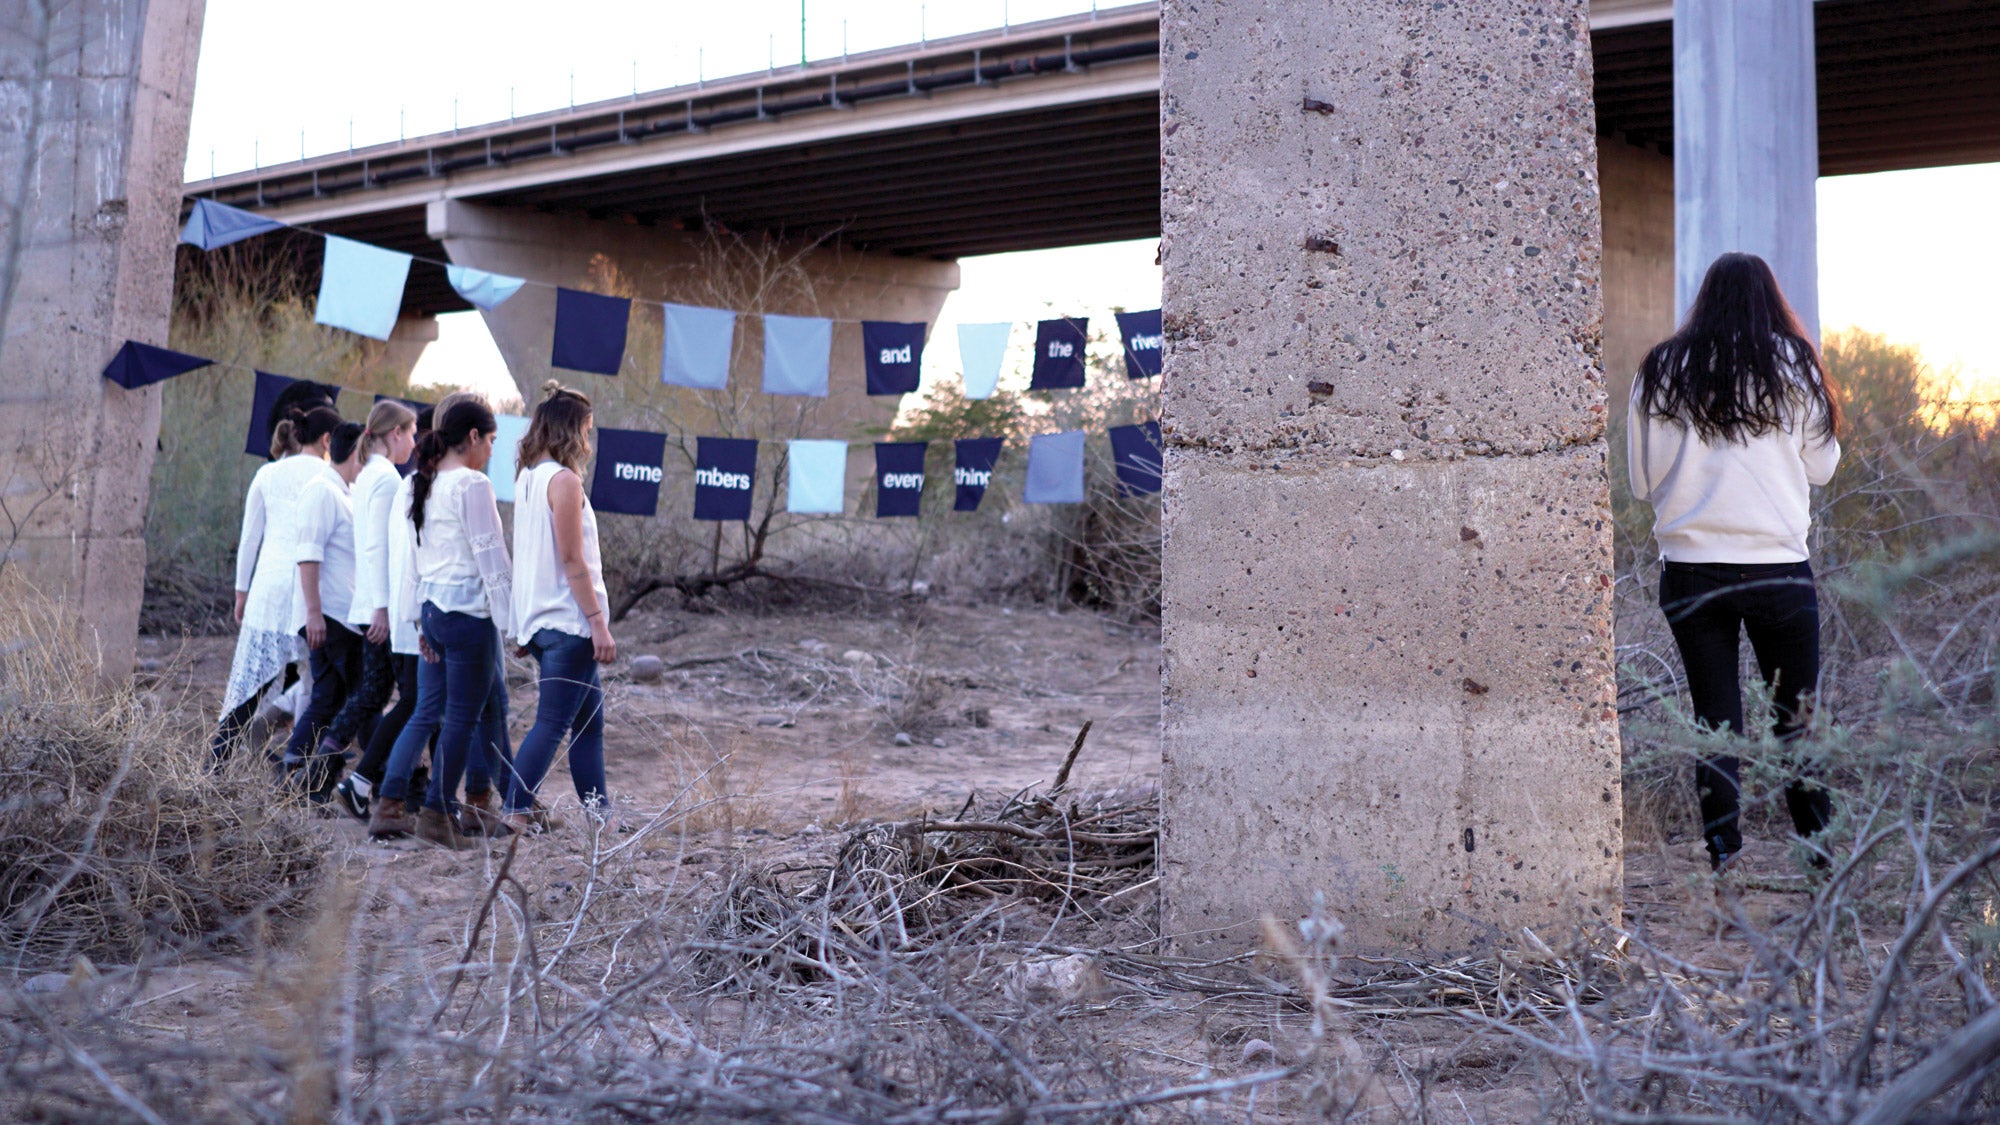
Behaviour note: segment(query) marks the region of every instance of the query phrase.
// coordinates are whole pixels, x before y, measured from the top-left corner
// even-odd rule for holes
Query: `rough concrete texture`
[[[738,245],[728,235],[714,241],[695,233],[448,201],[429,204],[429,229],[457,263],[540,280],[693,305],[839,318],[934,322],[945,299],[959,284],[956,262],[886,257],[832,249],[790,250],[764,243],[757,235]],[[772,426],[752,427],[739,436],[854,438],[882,430],[894,416],[895,398],[866,396],[858,322],[834,325],[829,399],[812,404],[809,430],[801,434],[791,411],[768,412]],[[531,403],[542,381],[552,376],[589,389],[599,378],[549,367],[556,294],[547,286],[527,286],[485,318],[515,380]],[[628,345],[625,374],[658,386],[658,311],[639,306]],[[760,384],[763,330],[757,317],[738,317],[731,392],[754,392]],[[866,464],[850,466],[865,477]],[[936,339],[929,346],[956,346]]]
[[[1674,331],[1674,175],[1671,157],[1610,138],[1599,138],[1599,172],[1602,190],[1603,238],[1604,368],[1607,378],[1609,419],[1622,419],[1631,382],[1647,351]]]
[[[1186,942],[1248,943],[1260,914],[1293,915],[1323,893],[1361,945],[1460,949],[1515,930],[1615,911],[1622,850],[1609,597],[1611,561],[1600,344],[1600,224],[1585,0],[1169,1],[1163,8],[1163,220],[1167,338],[1163,891],[1166,928]]]
[[[171,305],[174,239],[204,0],[83,0],[63,5],[15,4],[0,8],[0,279],[0,565],[47,593],[70,600],[95,630],[110,675],[130,667],[146,566],[143,533],[147,487],[159,428],[160,390],[126,391],[101,379],[102,367],[125,338],[164,345]]]

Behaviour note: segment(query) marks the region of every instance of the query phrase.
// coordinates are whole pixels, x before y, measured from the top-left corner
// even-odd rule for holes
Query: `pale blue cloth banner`
[[[520,444],[530,425],[530,418],[500,414],[495,416],[496,430],[492,453],[485,472],[491,480],[496,500],[511,503],[515,498],[515,485],[519,469],[518,456]]]
[[[989,398],[996,387],[1012,327],[1012,323],[983,323],[979,324],[959,324],[958,329],[965,397],[976,400]]]
[[[665,304],[661,383],[702,389],[721,390],[727,387],[736,313],[728,310]]]
[[[847,443],[834,440],[793,440],[788,443],[787,512],[803,514],[841,514],[844,510],[844,486],[846,473]]]
[[[762,391],[769,394],[827,397],[832,324],[830,319],[764,314],[764,358]]]
[[[282,228],[284,224],[253,213],[209,200],[197,199],[180,236],[180,241],[208,251],[273,230]]]
[[[1055,433],[1031,437],[1024,495],[1024,501],[1031,503],[1081,503],[1084,499],[1084,475],[1085,431]]]
[[[448,263],[446,270],[449,283],[459,295],[479,309],[490,310],[500,305],[522,288],[525,283],[523,279]]]
[[[315,312],[316,322],[386,341],[394,329],[412,260],[412,256],[327,234],[323,275]]]

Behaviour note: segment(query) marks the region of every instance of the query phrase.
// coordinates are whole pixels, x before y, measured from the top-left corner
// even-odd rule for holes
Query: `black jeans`
[[[396,703],[379,722],[367,742],[366,749],[353,772],[366,779],[372,788],[380,786],[388,759],[397,739],[415,711],[417,695],[417,670],[419,656],[391,653],[389,658],[396,694]]]
[[[1775,710],[1773,734],[1788,742],[1804,734],[1819,673],[1819,618],[1812,570],[1807,562],[1772,564],[1670,563],[1664,563],[1659,601],[1683,659],[1695,718],[1710,729],[1743,732],[1743,706],[1738,674],[1739,633],[1747,632],[1763,681],[1771,690]],[[1698,762],[1696,776],[1705,841],[1712,859],[1739,851],[1742,845],[1739,824],[1739,762],[1735,756],[1719,756]],[[1832,805],[1824,788],[1793,778],[1784,793],[1794,826],[1801,836],[1810,836],[1826,826]]]
[[[357,687],[349,693],[344,704],[328,725],[322,740],[344,750],[359,735],[365,745],[379,725],[383,706],[396,686],[393,655],[387,640],[379,644],[369,643],[364,634],[359,634],[362,642],[361,670]]]
[[[307,776],[302,779],[306,792],[318,792],[336,780],[330,755],[319,755],[319,745],[330,724],[349,697],[360,691],[364,637],[333,619],[325,619],[325,642],[310,653],[313,681],[311,695],[301,715],[296,718],[283,758],[288,770],[306,768]]]

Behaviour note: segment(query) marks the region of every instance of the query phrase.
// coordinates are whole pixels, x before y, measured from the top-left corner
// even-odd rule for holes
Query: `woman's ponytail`
[[[304,419],[304,411],[293,410],[278,421],[271,431],[270,458],[276,460],[299,452],[300,446],[298,431]]]
[[[425,504],[434,482],[438,465],[448,449],[436,428],[424,432],[418,441],[416,449],[417,466],[411,477],[411,496],[410,515],[417,543],[421,543]]]

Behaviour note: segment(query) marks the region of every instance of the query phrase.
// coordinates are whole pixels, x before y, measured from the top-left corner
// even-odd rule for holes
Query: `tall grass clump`
[[[0,833],[0,948],[12,969],[67,966],[78,956],[117,963],[180,948],[242,947],[257,928],[297,917],[313,887],[325,842],[291,814],[278,811],[266,785],[210,769],[201,710],[169,708],[129,686],[108,686],[95,652],[83,639],[73,610],[15,589],[0,603]]]
[[[235,552],[245,492],[263,458],[246,454],[247,427],[254,385],[253,369],[370,392],[404,394],[405,375],[392,366],[386,344],[314,323],[314,283],[320,271],[311,248],[274,236],[205,253],[181,246],[169,343],[174,349],[216,360],[217,364],[163,384],[160,438],[150,485],[145,533],[148,562],[143,624],[149,631],[220,632],[228,629]],[[339,404],[344,414],[359,419],[373,402],[370,394],[349,394]]]

